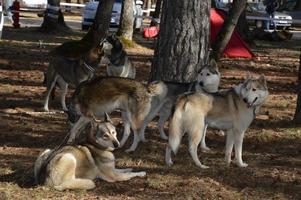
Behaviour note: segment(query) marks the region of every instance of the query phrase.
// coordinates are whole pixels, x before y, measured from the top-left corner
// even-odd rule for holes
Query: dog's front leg
[[[47,89],[44,105],[44,111],[48,111],[47,112],[49,111],[49,106],[48,108],[49,103],[49,99],[51,92],[55,86],[56,82],[58,78],[58,75],[55,75],[52,81],[53,82],[51,82],[47,80]]]
[[[61,87],[61,105],[64,111],[67,111],[68,109],[66,105],[66,99],[65,101],[68,88],[68,84],[64,81],[62,80],[60,81]]]
[[[234,132],[234,136],[235,142],[234,140],[235,154],[235,162],[237,166],[242,167],[247,167],[248,165],[248,164],[243,162],[242,157],[242,149],[244,134],[244,132],[236,131]]]
[[[130,148],[125,151],[127,152],[131,152],[135,151],[140,141],[140,138],[138,134],[137,130],[133,130],[134,134],[134,139],[132,144]]]
[[[113,180],[116,181],[126,181],[131,179],[135,177],[144,177],[146,176],[146,172],[143,171],[139,172],[119,172],[115,170],[112,170],[114,171],[110,171],[107,175]]]
[[[81,116],[80,118],[74,125],[70,131],[70,135],[68,141],[69,144],[75,143],[73,142],[75,141],[77,134],[78,136],[79,132],[83,126],[84,126],[90,122],[90,119],[84,116]]]
[[[132,171],[133,169],[132,168],[118,169],[115,168],[114,170],[119,173],[133,172]]]
[[[225,159],[227,166],[230,166],[231,161],[231,157],[234,143],[234,134],[232,130],[228,130],[226,134],[226,142],[225,155]]]
[[[120,143],[120,147],[123,147],[127,140],[130,134],[131,129],[129,128],[131,128],[129,118],[127,113],[125,112],[123,112],[121,113],[123,122],[124,128],[123,136]]]
[[[201,148],[203,152],[206,152],[211,150],[209,149],[211,148],[207,147],[205,137],[206,139],[206,134],[208,125],[206,123],[203,131],[203,134],[201,142]]]

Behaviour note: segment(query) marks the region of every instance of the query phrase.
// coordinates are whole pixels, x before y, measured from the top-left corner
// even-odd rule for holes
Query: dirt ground
[[[267,75],[270,95],[260,114],[252,124],[245,137],[243,156],[249,167],[245,168],[238,168],[233,165],[226,167],[224,161],[224,152],[225,138],[216,134],[215,130],[209,130],[207,142],[211,148],[210,152],[205,153],[199,152],[200,159],[204,164],[209,165],[210,169],[202,170],[196,167],[188,153],[187,142],[185,138],[172,167],[165,166],[164,159],[166,142],[159,138],[155,121],[147,128],[147,142],[140,145],[133,154],[126,154],[123,149],[116,151],[117,164],[119,168],[132,167],[136,170],[147,170],[147,178],[136,178],[126,182],[112,183],[97,181],[98,187],[91,191],[72,191],[60,192],[41,186],[34,185],[33,174],[33,164],[39,152],[47,148],[52,148],[59,144],[65,136],[69,129],[65,114],[61,112],[58,98],[50,102],[50,109],[56,113],[42,113],[45,88],[43,84],[43,72],[47,69],[48,56],[46,52],[65,41],[79,39],[83,36],[84,32],[73,32],[55,35],[38,33],[34,28],[26,28],[17,30],[10,28],[4,28],[3,38],[0,42],[0,195],[0,199],[120,199],[232,199],[301,199],[301,129],[294,126],[292,122],[296,101],[296,85],[301,41],[297,41],[266,43],[258,43],[252,49],[258,57],[252,60],[236,59],[223,59],[219,65],[222,76],[222,88],[228,88],[241,82],[247,71],[256,76],[263,74]],[[153,41],[147,41],[136,35],[139,46],[127,50],[137,70],[137,78],[142,81],[147,81],[153,54]],[[118,124],[119,118],[115,116],[114,121]],[[99,73],[103,73],[103,67]],[[129,140],[127,147],[131,144]]]

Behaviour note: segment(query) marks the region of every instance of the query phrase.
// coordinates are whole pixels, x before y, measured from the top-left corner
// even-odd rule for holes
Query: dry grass
[[[209,130],[208,137],[208,144],[212,150],[207,153],[200,153],[201,162],[211,167],[207,171],[196,168],[187,151],[187,138],[184,139],[173,166],[169,167],[164,164],[164,158],[166,142],[159,138],[155,123],[151,123],[146,132],[148,141],[138,147],[137,151],[132,154],[125,154],[123,149],[116,151],[118,167],[132,167],[136,170],[147,170],[147,177],[133,179],[127,182],[115,183],[109,183],[98,180],[96,189],[89,191],[74,191],[58,192],[42,186],[35,186],[32,175],[34,161],[39,152],[46,148],[52,148],[62,140],[69,129],[65,114],[33,114],[29,112],[41,111],[45,89],[42,84],[43,80],[43,73],[46,69],[48,59],[47,52],[63,41],[82,38],[83,32],[73,32],[55,35],[43,35],[32,29],[24,29],[16,30],[7,28],[4,32],[4,40],[0,40],[0,131],[0,199],[174,199],[300,199],[301,185],[301,128],[294,126],[291,122],[294,112],[296,100],[296,81],[299,52],[296,48],[300,43],[293,42],[283,43],[270,43],[253,49],[260,59],[249,60],[235,59],[223,59],[220,65],[222,76],[222,88],[227,88],[241,82],[247,70],[256,75],[265,74],[268,78],[269,89],[271,94],[259,117],[254,121],[246,135],[243,154],[245,161],[249,163],[249,168],[241,169],[234,166],[226,167],[223,160],[224,137],[217,135],[214,130]],[[136,42],[140,45],[127,50],[137,70],[137,78],[142,81],[147,81],[153,52],[151,40],[145,41],[140,35],[135,35]],[[49,105],[51,110],[59,110],[60,106],[57,99]],[[114,119],[117,123],[120,119],[118,115],[114,115]],[[99,73],[104,73],[103,67]],[[286,45],[285,49],[280,47]]]

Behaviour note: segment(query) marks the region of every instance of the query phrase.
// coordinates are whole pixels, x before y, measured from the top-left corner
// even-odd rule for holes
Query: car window
[[[248,11],[251,12],[260,12],[265,11],[266,6],[261,2],[259,3],[248,3],[247,8]]]

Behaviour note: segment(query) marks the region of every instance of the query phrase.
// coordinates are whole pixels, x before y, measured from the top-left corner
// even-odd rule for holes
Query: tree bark
[[[301,55],[300,53],[299,62],[298,77],[297,94],[297,104],[294,117],[294,122],[297,124],[301,124]]]
[[[210,0],[192,0],[188,1],[180,0],[163,0],[163,10],[161,18],[160,29],[157,48],[155,50],[155,56],[152,65],[151,80],[160,80],[184,83],[189,83],[197,80],[197,71],[209,61],[209,44],[210,22]]]
[[[236,28],[239,34],[243,39],[245,41],[249,44],[253,44],[253,36],[250,30],[249,25],[246,19],[246,14],[245,10],[243,10],[238,20],[237,26]]]
[[[145,0],[144,3],[143,8],[147,10],[149,10],[151,8],[151,0]],[[149,16],[150,15],[150,11],[148,11],[146,14],[146,16]]]
[[[229,12],[228,16],[226,16],[225,20],[220,32],[219,33],[216,38],[214,43],[212,44],[213,56],[216,60],[219,60],[223,53],[230,39],[235,28],[239,18],[242,12],[245,8],[247,0],[233,0],[232,6]]]
[[[162,3],[163,0],[157,0],[156,3],[155,11],[154,12],[152,16],[154,19],[159,19],[161,15]],[[155,22],[157,21],[152,19],[151,24],[151,26],[154,26],[158,24],[159,23]]]
[[[51,53],[51,55],[59,55],[65,57],[69,59],[78,59],[84,55],[85,55],[90,52],[91,52],[91,49],[99,48],[99,45],[101,41],[105,38],[109,27],[111,16],[113,5],[115,1],[116,0],[107,0],[103,1],[100,1],[99,5],[98,6],[94,23],[88,32],[82,39],[78,41],[74,41],[66,42],[59,46],[54,49]]]
[[[48,0],[48,3],[47,8],[44,14],[44,19],[42,24],[40,30],[44,32],[51,32],[55,31],[59,29],[68,29],[67,25],[65,23],[63,15],[60,8],[60,0]]]
[[[133,33],[134,22],[133,9],[133,1],[131,0],[123,0],[122,6],[121,19],[118,31],[118,35],[124,38],[124,39],[132,41]]]

